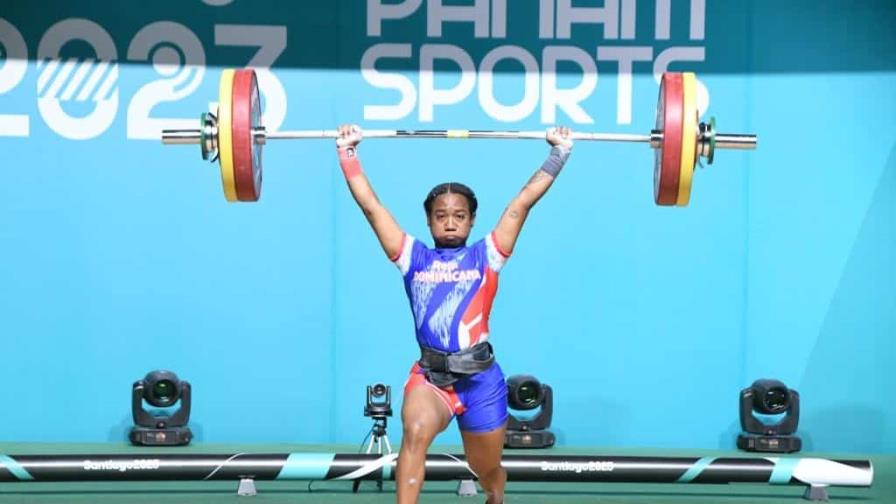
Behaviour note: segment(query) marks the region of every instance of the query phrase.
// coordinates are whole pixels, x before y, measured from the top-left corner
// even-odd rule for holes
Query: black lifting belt
[[[475,374],[488,369],[495,360],[492,347],[489,342],[483,342],[458,352],[452,353],[444,352],[421,346],[421,357],[418,363],[424,369],[427,379],[436,386],[443,387],[451,384],[463,377]]]

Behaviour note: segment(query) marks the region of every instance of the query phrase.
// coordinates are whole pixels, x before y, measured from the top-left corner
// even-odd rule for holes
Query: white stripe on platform
[[[818,458],[801,458],[793,469],[793,477],[807,484],[847,486],[871,486],[873,479],[873,465],[866,470],[837,462],[833,460]],[[779,458],[773,457],[767,457],[769,461],[776,462]]]
[[[397,453],[384,455],[375,460],[366,463],[356,470],[352,472],[334,479],[341,480],[353,480],[367,475],[383,467],[387,464],[390,464],[397,459],[398,455]]]

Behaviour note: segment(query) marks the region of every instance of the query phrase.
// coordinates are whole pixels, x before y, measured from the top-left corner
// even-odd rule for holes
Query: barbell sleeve
[[[757,143],[757,136],[753,134],[715,134],[715,148],[730,149],[751,150],[756,149]]]
[[[162,142],[166,145],[189,145],[200,144],[201,142],[200,130],[196,129],[168,129],[162,131]]]

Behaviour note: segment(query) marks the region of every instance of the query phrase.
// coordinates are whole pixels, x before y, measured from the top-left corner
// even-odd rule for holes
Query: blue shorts
[[[434,390],[448,408],[452,416],[456,416],[460,430],[467,432],[488,432],[503,426],[508,418],[507,403],[507,387],[504,375],[499,365],[496,362],[486,370],[471,376],[463,378],[446,387],[437,387],[426,379],[423,369],[415,362],[405,386],[405,395],[416,386],[427,386]]]

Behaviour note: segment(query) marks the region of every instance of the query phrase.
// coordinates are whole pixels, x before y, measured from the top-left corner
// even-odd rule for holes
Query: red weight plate
[[[248,202],[256,201],[260,198],[261,184],[261,147],[254,142],[253,129],[260,121],[260,107],[259,96],[255,72],[250,69],[242,69],[236,71],[234,78],[232,103],[233,121],[233,151],[234,171],[238,200]]]
[[[262,127],[262,110],[260,92],[258,85],[257,77],[254,71],[252,72],[251,113],[253,133]],[[253,136],[252,147],[252,152],[253,158],[252,162],[255,192],[255,201],[260,198],[262,186],[262,150],[264,144],[255,143]]]
[[[655,151],[654,189],[655,201],[658,205],[671,206],[676,204],[679,190],[679,179],[680,175],[683,110],[683,78],[681,73],[665,72],[662,77],[657,108],[656,129],[663,133],[661,147]]]

